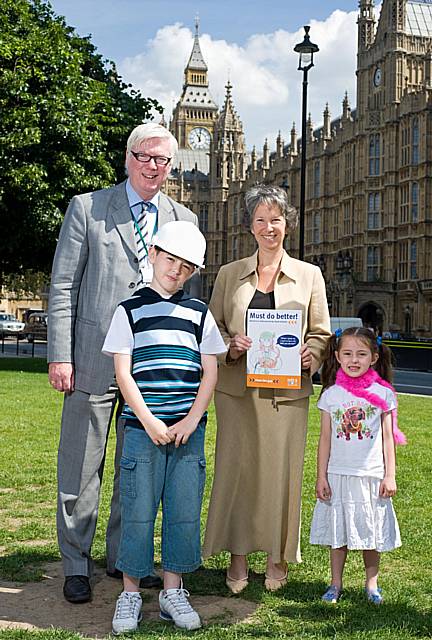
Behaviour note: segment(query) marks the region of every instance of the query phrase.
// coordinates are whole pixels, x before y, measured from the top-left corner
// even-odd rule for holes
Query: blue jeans
[[[126,426],[124,440],[123,453],[120,464],[121,537],[116,567],[129,575],[139,578],[150,574],[154,569],[154,526],[159,505],[162,501],[162,565],[164,570],[176,573],[191,572],[198,568],[201,562],[200,531],[200,518],[205,479],[205,464],[204,445],[206,418],[203,418],[185,445],[181,445],[176,449],[173,443],[156,446],[143,429]]]

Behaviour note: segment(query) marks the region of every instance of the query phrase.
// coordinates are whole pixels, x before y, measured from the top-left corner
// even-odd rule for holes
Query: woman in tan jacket
[[[228,353],[220,364],[215,399],[218,429],[217,434],[215,471],[203,552],[205,558],[226,549],[231,552],[231,564],[227,571],[226,584],[235,593],[242,591],[248,583],[247,554],[256,551],[267,551],[265,588],[275,591],[287,582],[287,562],[301,562],[299,545],[302,477],[308,413],[308,398],[312,391],[311,374],[318,369],[331,330],[324,283],[319,267],[291,258],[283,248],[284,236],[296,228],[298,218],[296,210],[289,205],[285,191],[278,187],[258,185],[248,190],[245,199],[252,233],[258,243],[258,251],[252,256],[221,267],[216,280],[210,304],[210,308],[228,347]],[[252,344],[246,329],[246,312],[248,308],[301,310],[303,319],[301,357],[302,383],[300,390],[246,388],[246,352]]]

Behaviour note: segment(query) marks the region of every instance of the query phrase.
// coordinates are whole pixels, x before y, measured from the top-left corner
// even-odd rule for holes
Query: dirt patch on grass
[[[90,603],[74,605],[65,601],[62,594],[63,578],[61,563],[57,562],[45,566],[44,580],[34,583],[20,583],[0,581],[0,594],[1,604],[0,629],[10,628],[21,629],[43,629],[58,627],[78,632],[89,638],[103,638],[111,632],[111,623],[116,599],[121,590],[121,582],[107,577],[102,569],[97,568],[93,582],[93,599]],[[257,604],[236,597],[204,596],[192,596],[193,605],[199,613],[204,625],[214,623],[232,624],[248,620],[256,610]],[[158,590],[146,590],[143,594],[143,622],[141,628],[144,632],[146,621],[154,622],[159,621]]]
[[[22,526],[28,523],[28,520],[22,517],[23,518],[7,518],[5,525],[5,529],[9,531],[16,531]]]
[[[25,546],[28,547],[43,547],[47,545],[51,544],[56,540],[52,539],[39,539],[35,540],[26,540],[25,542]]]

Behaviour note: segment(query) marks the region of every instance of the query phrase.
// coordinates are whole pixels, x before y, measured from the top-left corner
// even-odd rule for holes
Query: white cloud
[[[297,69],[298,59],[292,48],[303,39],[303,28],[295,32],[289,32],[281,29],[269,34],[255,34],[242,46],[222,40],[213,40],[209,34],[203,34],[200,38],[201,49],[209,69],[210,90],[216,102],[222,107],[228,76],[233,86],[232,93],[235,107],[243,123],[248,148],[255,144],[260,151],[266,136],[272,149],[278,132],[288,141],[292,122],[296,122],[297,131],[300,132],[301,96],[302,75]],[[357,12],[344,12],[336,9],[325,21],[311,21],[311,40],[317,43],[320,49],[315,58],[315,67],[309,73],[308,109],[311,113],[314,126],[318,126],[322,121],[322,113],[328,101],[332,117],[340,115],[344,93],[348,90],[351,106],[355,107],[355,80],[357,33]],[[187,28],[177,23],[161,28],[153,39],[148,41],[143,52],[135,57],[125,59],[118,64],[118,68],[124,79],[140,89],[144,95],[156,98],[164,106],[166,120],[170,117],[172,109],[181,92],[183,81],[183,72],[189,58],[193,42],[193,33]]]

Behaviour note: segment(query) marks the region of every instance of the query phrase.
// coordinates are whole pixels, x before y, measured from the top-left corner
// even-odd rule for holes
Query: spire
[[[291,154],[296,154],[297,152],[297,135],[295,126],[295,122],[293,122],[293,125],[290,134],[290,148]]]
[[[190,69],[203,71],[207,71],[208,69],[203,57],[200,46],[199,37],[199,20],[198,15],[195,19],[195,31],[194,42],[191,54],[187,66],[185,70]]]
[[[359,14],[357,22],[358,28],[358,50],[363,51],[369,48],[373,44],[375,35],[374,0],[359,0]]]
[[[307,131],[307,133],[309,141],[313,142],[314,137],[313,134],[313,126],[312,122],[311,113],[309,113],[309,114],[306,125]]]
[[[266,137],[263,147],[263,169],[267,169],[266,170],[270,168],[270,163],[269,152],[268,141]]]
[[[252,170],[255,171],[256,171],[257,167],[257,157],[256,148],[254,144],[251,154],[251,162]]]
[[[343,111],[342,115],[343,119],[349,119],[351,114],[351,111],[348,98],[348,94],[346,91],[345,94],[342,105]]]
[[[281,135],[281,131],[279,129],[278,135],[276,141],[276,153],[278,158],[284,157],[283,156],[283,149],[284,143]]]
[[[219,174],[216,170],[216,178],[223,188],[228,188],[230,181],[235,180],[242,179],[244,172],[244,158],[246,151],[242,123],[234,107],[231,93],[232,89],[231,83],[228,79],[226,86],[225,100],[219,116],[215,124],[213,135],[213,142],[211,158],[212,165],[214,157],[220,164],[220,169]]]
[[[323,136],[325,140],[327,140],[331,138],[330,122],[330,115],[329,106],[327,102],[326,105],[325,109],[323,113]]]
[[[232,83],[228,80],[225,87],[226,89],[225,100],[217,124],[218,128],[226,130],[236,131],[242,134],[243,132],[243,125],[234,107],[231,93],[232,89]]]

